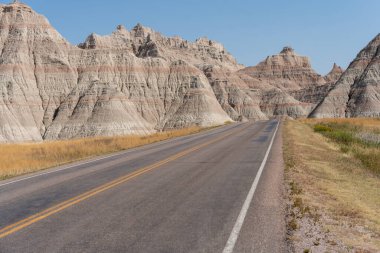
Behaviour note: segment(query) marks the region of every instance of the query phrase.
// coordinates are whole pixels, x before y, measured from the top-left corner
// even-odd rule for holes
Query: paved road
[[[202,133],[150,145],[105,157],[54,169],[35,174],[0,182],[0,252],[134,252],[175,252],[285,252],[285,230],[282,197],[282,184],[281,141],[280,132],[274,137],[279,125],[277,119],[253,123],[235,124],[215,129]],[[269,148],[274,141],[273,147],[269,153]]]

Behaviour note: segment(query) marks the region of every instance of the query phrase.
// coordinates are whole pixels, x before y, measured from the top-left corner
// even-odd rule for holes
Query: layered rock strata
[[[334,64],[333,68],[328,75],[324,77],[316,73],[312,68],[309,59],[304,56],[299,56],[291,47],[285,47],[279,54],[270,56],[255,66],[242,69],[238,71],[241,78],[249,85],[251,89],[256,89],[260,91],[260,107],[262,112],[269,117],[277,115],[286,115],[297,118],[300,117],[307,117],[309,114],[328,92],[330,85],[338,79],[341,68]]]
[[[82,44],[78,46],[70,45],[49,23],[46,19],[24,4],[15,3],[0,6],[0,48],[2,53],[0,57],[0,87],[2,94],[0,101],[0,142],[35,141],[72,138],[100,135],[146,134],[164,129],[194,125],[208,126],[222,124],[231,119],[220,106],[206,77],[196,66],[207,63],[224,64],[226,68],[236,69],[238,65],[219,43],[201,39],[194,43],[187,42],[177,38],[166,38],[138,24],[130,33],[120,25],[112,35],[103,37],[93,34]],[[177,57],[176,51],[183,50],[188,57]]]
[[[33,11],[29,6],[19,3],[0,5],[0,88],[2,95],[0,99],[0,142],[40,141],[95,136],[110,136],[132,134],[147,134],[167,129],[180,128],[195,125],[205,126],[220,125],[227,121],[261,120],[278,115],[288,115],[294,117],[305,117],[323,97],[329,87],[339,75],[339,69],[336,65],[326,77],[320,76],[313,70],[307,57],[299,56],[289,47],[284,48],[280,54],[271,56],[254,67],[245,68],[219,43],[203,37],[192,43],[179,37],[166,37],[151,29],[138,24],[130,31],[120,24],[112,34],[105,36],[91,34],[84,42],[77,46],[71,45],[51,26],[46,18]]]
[[[304,88],[308,88],[312,86],[324,85],[326,82],[324,78],[312,69],[309,59],[306,57],[297,55],[291,47],[285,47],[279,54],[270,56],[255,66],[245,68],[239,71],[250,76],[269,83],[269,84],[282,90],[295,90]]]
[[[309,116],[319,118],[365,117],[380,117],[380,33],[359,53],[339,79],[332,87],[328,94],[318,106]]]

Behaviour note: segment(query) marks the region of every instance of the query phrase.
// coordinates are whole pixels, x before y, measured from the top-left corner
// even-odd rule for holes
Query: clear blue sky
[[[118,24],[123,24],[129,29],[139,22],[169,36],[178,35],[189,40],[194,40],[199,37],[204,36],[222,42],[225,46],[237,59],[241,63],[248,65],[255,65],[267,56],[279,52],[285,44],[292,46],[299,54],[311,57],[313,67],[321,74],[325,74],[335,62],[345,68],[361,49],[375,36],[380,32],[380,0],[240,0],[102,0],[23,0],[38,12],[46,16],[52,24],[66,39],[75,44],[83,41],[90,33],[107,34],[111,33]]]

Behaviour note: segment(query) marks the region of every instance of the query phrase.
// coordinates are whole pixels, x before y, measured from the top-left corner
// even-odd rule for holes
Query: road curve
[[[276,133],[280,124],[277,119],[252,123],[235,124],[188,136],[149,145],[123,152],[5,181],[0,182],[0,252],[158,252],[286,252],[285,229],[282,189],[281,133]]]

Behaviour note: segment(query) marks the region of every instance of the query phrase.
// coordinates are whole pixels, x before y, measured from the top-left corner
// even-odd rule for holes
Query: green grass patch
[[[339,145],[341,150],[343,153],[352,154],[362,162],[365,167],[380,176],[380,135],[375,131],[368,131],[362,126],[355,125],[347,123],[327,122],[320,122],[312,126],[315,132],[320,133]]]
[[[324,124],[316,124],[314,127],[314,131],[317,132],[321,133],[332,132],[333,130],[332,128]]]
[[[329,138],[334,140],[334,141],[344,145],[349,145],[356,141],[352,133],[344,130],[335,130],[327,133],[326,134]]]

